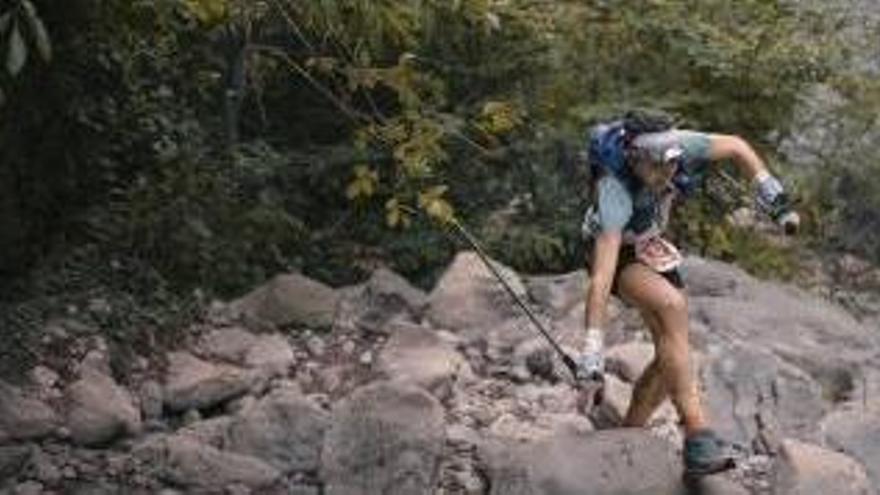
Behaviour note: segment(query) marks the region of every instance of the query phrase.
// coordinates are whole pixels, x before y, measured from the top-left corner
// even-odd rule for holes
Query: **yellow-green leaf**
[[[450,221],[454,216],[454,211],[452,207],[442,196],[446,191],[448,187],[444,185],[440,185],[432,187],[418,195],[418,202],[420,207],[430,216],[435,219],[445,222]]]
[[[227,19],[229,15],[229,6],[227,0],[184,0],[191,13],[201,22],[207,25],[215,25],[220,23]]]
[[[378,183],[378,173],[365,165],[359,165],[355,167],[354,173],[355,177],[349,184],[346,190],[346,196],[351,200],[362,198],[370,198],[375,194]]]

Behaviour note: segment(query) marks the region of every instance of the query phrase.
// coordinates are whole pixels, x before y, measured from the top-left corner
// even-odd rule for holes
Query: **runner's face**
[[[653,163],[648,160],[642,160],[636,166],[634,170],[639,179],[650,189],[659,191],[671,186],[671,181],[677,169],[677,162],[673,161],[662,163]]]

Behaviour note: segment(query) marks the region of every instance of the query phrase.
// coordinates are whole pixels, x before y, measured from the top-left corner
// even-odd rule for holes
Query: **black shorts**
[[[636,258],[634,246],[628,245],[622,245],[619,253],[617,265],[612,283],[611,293],[619,297],[618,286],[618,278],[624,268],[633,263],[642,263]],[[683,290],[685,286],[683,278],[679,269],[677,268],[663,272],[657,272],[672,285],[678,289]],[[586,252],[587,269],[589,270],[593,252],[593,247],[592,243],[587,243]]]

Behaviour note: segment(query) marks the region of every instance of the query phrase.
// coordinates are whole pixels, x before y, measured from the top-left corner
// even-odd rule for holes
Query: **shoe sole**
[[[736,463],[735,459],[728,459],[716,465],[698,468],[685,469],[683,476],[687,479],[693,479],[715,474],[732,469],[736,467]]]

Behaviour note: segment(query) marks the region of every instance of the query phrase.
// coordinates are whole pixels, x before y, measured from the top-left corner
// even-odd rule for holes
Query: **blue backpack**
[[[627,147],[638,136],[645,133],[661,132],[674,128],[671,119],[630,112],[623,118],[595,125],[590,128],[588,140],[588,153],[591,176],[595,179],[599,177],[603,170],[612,174],[619,179],[629,188],[634,191],[638,186],[638,180],[633,174],[627,163],[626,156]],[[687,172],[684,167],[679,167],[672,181],[677,190],[685,196],[690,196],[696,188],[698,180]]]

